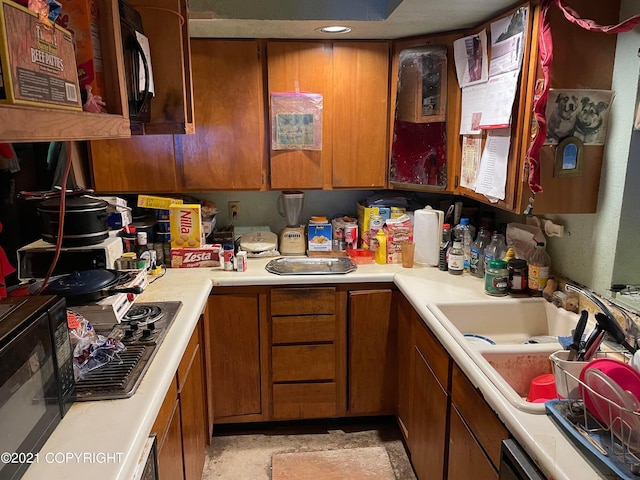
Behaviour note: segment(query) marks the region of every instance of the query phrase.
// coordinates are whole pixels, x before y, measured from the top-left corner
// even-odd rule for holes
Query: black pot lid
[[[63,275],[52,280],[45,288],[43,293],[63,296],[72,295],[78,295],[95,292],[110,287],[115,284],[119,276],[118,272],[105,269],[94,269],[96,270],[77,271],[67,275]]]
[[[106,209],[108,205],[106,201],[96,198],[80,196],[65,197],[65,210],[77,210],[89,208],[96,209]],[[60,198],[51,198],[53,199],[46,200],[40,203],[39,208],[42,210],[50,210],[52,209],[59,210],[60,204]]]

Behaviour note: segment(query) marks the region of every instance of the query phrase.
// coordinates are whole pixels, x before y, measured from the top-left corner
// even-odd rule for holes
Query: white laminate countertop
[[[163,277],[152,283],[139,298],[139,302],[179,300],[184,304],[134,395],[129,399],[74,403],[39,453],[37,463],[33,463],[24,475],[24,480],[41,480],[45,478],[99,478],[103,480],[128,480],[132,478],[143,450],[144,445],[178,365],[212,288],[219,286],[284,285],[394,282],[408,299],[474,385],[480,389],[485,398],[518,441],[538,464],[547,477],[559,480],[581,479],[586,480],[605,478],[594,469],[547,416],[522,412],[509,403],[452,337],[440,322],[426,307],[434,301],[473,301],[495,299],[484,294],[481,280],[468,275],[453,276],[436,268],[416,266],[407,270],[398,265],[359,265],[357,271],[344,275],[304,275],[282,276],[270,274],[264,268],[269,259],[249,259],[247,272],[231,272],[216,268],[186,269],[168,269]]]

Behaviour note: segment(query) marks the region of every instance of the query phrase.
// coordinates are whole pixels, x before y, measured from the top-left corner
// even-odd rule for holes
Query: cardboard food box
[[[387,263],[402,263],[401,245],[406,241],[413,242],[413,225],[410,220],[409,217],[405,216],[387,222],[383,228],[387,237]]]
[[[315,251],[332,251],[332,225],[327,221],[322,222],[309,222],[308,227],[308,249],[310,252]]]
[[[107,101],[101,49],[99,24],[100,16],[99,6],[97,0],[58,0],[62,6],[61,13],[55,22],[71,33],[75,47],[75,52],[79,85],[82,90],[90,86],[93,95],[100,96],[105,103]]]
[[[171,205],[179,205],[183,204],[183,200],[165,197],[154,196],[148,195],[138,195],[137,204],[138,207],[154,209],[161,210],[169,210]]]
[[[9,0],[0,0],[0,58],[4,87],[4,98],[0,98],[0,103],[23,104],[82,111],[82,107],[72,37],[68,31],[46,19],[40,19],[36,13]]]
[[[198,204],[185,204],[181,205],[170,205],[170,216],[171,248],[190,248],[199,247],[203,244],[202,239],[201,214],[201,206]]]
[[[171,248],[171,268],[193,268],[216,267],[220,267],[221,263],[220,258],[220,253],[223,247],[219,244],[208,244],[198,248]]]
[[[369,222],[371,215],[380,215],[384,221],[390,218],[391,212],[391,207],[368,207],[359,202],[357,205],[358,225],[361,245],[362,248],[369,248],[370,243],[369,234]]]

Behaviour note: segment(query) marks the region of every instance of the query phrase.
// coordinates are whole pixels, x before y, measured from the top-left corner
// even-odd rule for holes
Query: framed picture
[[[554,177],[565,177],[578,176],[582,175],[583,167],[583,154],[584,146],[582,140],[574,136],[563,139],[558,145],[556,151],[554,173]]]

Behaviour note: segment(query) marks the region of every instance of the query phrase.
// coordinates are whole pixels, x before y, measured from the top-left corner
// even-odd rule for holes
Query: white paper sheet
[[[482,135],[474,135],[468,136],[464,135],[462,141],[462,156],[461,173],[460,186],[473,190],[476,180],[482,152]]]
[[[462,89],[462,102],[461,115],[460,134],[465,135],[476,135],[481,133],[480,125],[482,121],[482,113],[485,107],[485,98],[487,90],[487,82],[475,85],[466,87]]]
[[[475,191],[488,197],[490,201],[495,202],[497,199],[504,200],[505,194],[508,155],[510,146],[510,128],[494,130],[488,132],[487,138],[481,159],[475,186]]]
[[[454,56],[458,82],[461,88],[480,83],[486,82],[488,78],[487,34],[485,29],[477,34],[462,38],[454,41]]]
[[[135,33],[137,41],[138,41],[145,55],[149,72],[149,86],[148,90],[154,97],[155,93],[153,75],[149,42],[148,38],[144,35],[136,31]],[[145,70],[143,60],[139,57],[139,84],[142,89],[147,85],[147,81],[145,78]]]
[[[519,71],[514,71],[491,77],[490,76],[487,86],[480,124],[480,129],[488,129],[505,128],[510,126],[512,108],[516,93],[519,74]]]
[[[491,24],[491,56],[489,72],[489,77],[511,71],[520,71],[524,48],[524,34],[527,22],[528,8],[522,7],[512,15],[507,17],[502,18]]]

